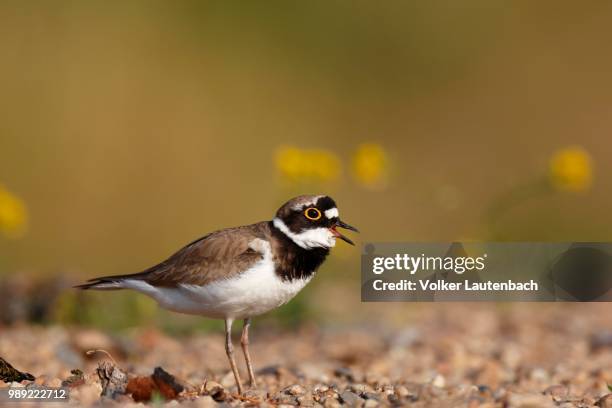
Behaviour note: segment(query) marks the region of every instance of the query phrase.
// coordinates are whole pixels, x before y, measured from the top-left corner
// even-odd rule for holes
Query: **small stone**
[[[364,400],[356,394],[355,393],[348,390],[345,390],[344,392],[340,394],[340,398],[343,403],[352,406],[361,406],[364,404]]]
[[[40,385],[44,385],[49,379],[48,377],[44,375],[39,375],[41,376],[36,377],[35,382],[35,384]]]
[[[401,398],[405,398],[411,395],[410,391],[404,386],[402,385],[398,385],[400,386],[395,387],[395,392],[397,396]]]
[[[491,389],[488,385],[478,385],[477,387],[477,391],[480,396],[483,397],[492,397],[493,393]]]
[[[612,348],[612,330],[605,330],[593,334],[590,339],[590,347],[592,351],[598,351],[602,349],[608,348]]]
[[[319,393],[323,393],[329,390],[329,388],[327,385],[323,384],[317,384],[313,389],[314,392]]]
[[[71,338],[74,347],[82,352],[86,352],[90,350],[95,350],[99,349],[106,350],[112,350],[115,346],[110,337],[100,331],[87,329],[81,329],[73,334]]]
[[[382,387],[382,392],[387,395],[394,394],[394,387],[391,385],[386,385]]]
[[[214,381],[207,381],[204,387],[205,393],[212,397],[216,401],[221,402],[227,400],[228,394],[225,389],[222,385]]]
[[[300,370],[306,378],[312,379],[316,381],[320,381],[324,382],[324,379],[328,377],[325,368],[319,364],[315,364],[304,362],[300,368]]]
[[[327,398],[323,404],[324,408],[337,408],[341,407],[341,405],[339,401],[333,398]]]
[[[445,393],[444,389],[433,385],[434,384],[425,384],[421,389],[419,393],[419,397],[432,398],[439,398],[445,394]]]
[[[294,384],[287,387],[283,390],[284,393],[295,396],[304,395],[307,391],[305,388],[298,384]]]
[[[504,401],[507,399],[508,395],[508,390],[505,388],[501,387],[493,392],[492,396],[495,401]]]
[[[78,401],[80,406],[91,406],[99,400],[102,389],[99,383],[92,384],[86,384],[76,388],[70,391],[70,398],[75,401]]]
[[[236,385],[234,376],[233,375],[232,371],[231,371],[221,378],[219,383],[224,387],[228,389],[230,389]]]
[[[373,373],[366,373],[365,378],[365,382],[371,385],[376,385],[380,383],[381,383],[381,377],[379,374]]]
[[[64,387],[71,387],[71,388],[80,386],[81,385],[85,384],[85,382],[84,373],[79,369],[75,369],[71,370],[71,376],[66,379],[67,380],[62,381],[61,386]]]
[[[376,400],[376,401],[380,400],[380,398],[378,394],[371,392],[366,392],[362,394],[362,397],[367,400]]]
[[[252,399],[256,399],[262,401],[267,398],[267,394],[265,391],[257,389],[249,389],[244,392],[244,397]]]
[[[580,403],[585,406],[591,406],[595,405],[597,398],[593,398],[593,397],[589,395],[585,395],[580,399]]]
[[[549,397],[545,396],[541,394],[513,394],[508,395],[508,406],[514,408],[524,408],[545,407],[554,406],[554,404]]]
[[[120,396],[125,394],[126,386],[127,388],[128,378],[126,373],[118,367],[111,363],[106,361],[100,362],[96,371],[102,386],[102,396],[107,398],[116,399]]]
[[[444,388],[446,383],[445,380],[445,378],[441,375],[439,374],[435,376],[431,383],[432,383],[433,386],[440,388]]]
[[[205,395],[207,396],[201,396],[198,398],[194,400],[195,406],[195,407],[200,408],[213,408],[218,406],[220,404],[217,404],[211,396]]]
[[[337,368],[334,372],[334,373],[337,377],[344,378],[350,381],[354,381],[354,373],[352,369],[347,367],[340,367],[342,368]]]
[[[612,393],[602,396],[595,404],[596,406],[600,408],[612,408]]]
[[[387,397],[387,399],[391,405],[397,406],[401,405],[401,402],[399,397],[395,394],[389,394]]]
[[[543,382],[547,382],[549,379],[549,375],[547,371],[545,369],[541,368],[536,368],[531,371],[530,376],[531,379],[537,381]]]
[[[284,393],[280,392],[275,395],[274,399],[278,405],[293,405],[293,406],[297,405],[297,397]]]
[[[49,387],[56,388],[58,388],[62,386],[62,381],[58,378],[54,378],[50,380],[49,380],[46,385]]]
[[[380,404],[377,400],[373,399],[367,399],[364,404],[364,408],[374,408],[379,406]]]
[[[308,394],[301,396],[297,397],[297,402],[298,402],[300,406],[309,407],[313,407],[314,405],[314,401],[311,395],[309,394]]]
[[[559,402],[566,399],[569,393],[569,389],[566,386],[558,384],[557,385],[553,385],[546,388],[543,392],[544,396],[545,395],[551,396],[556,402]]]
[[[363,394],[366,390],[366,385],[364,384],[351,384],[349,387],[350,390],[355,393],[359,395]]]

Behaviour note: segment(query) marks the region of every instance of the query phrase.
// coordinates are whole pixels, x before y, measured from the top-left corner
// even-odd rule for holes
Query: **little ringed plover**
[[[311,280],[338,238],[352,245],[352,241],[336,229],[358,230],[340,220],[337,206],[333,199],[324,195],[304,195],[292,199],[279,208],[272,220],[213,232],[189,244],[164,261],[140,273],[126,275],[108,276],[92,279],[76,288],[100,290],[132,289],[152,297],[161,306],[172,311],[225,320],[226,351],[239,393],[244,392],[234,357],[231,330],[234,319],[244,319],[241,341],[251,386],[255,387],[256,383],[248,348],[249,340],[248,332],[252,317],[263,314],[288,302]]]

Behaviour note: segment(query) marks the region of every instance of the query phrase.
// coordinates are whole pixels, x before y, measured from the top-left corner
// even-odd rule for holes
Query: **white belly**
[[[229,318],[240,319],[263,314],[288,302],[309,282],[314,274],[305,279],[295,279],[291,281],[283,281],[276,275],[271,257],[266,256],[250,269],[239,275],[228,279],[220,280],[204,286],[182,284],[175,288],[154,287],[143,281],[137,280],[128,280],[121,283],[123,287],[133,289],[151,296],[164,308],[183,313],[201,315],[214,318]]]

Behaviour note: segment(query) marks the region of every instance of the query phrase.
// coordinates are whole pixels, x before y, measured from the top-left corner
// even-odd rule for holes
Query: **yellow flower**
[[[593,175],[593,167],[591,157],[587,151],[578,146],[572,146],[557,151],[553,155],[550,161],[549,172],[550,180],[553,187],[559,190],[576,192],[585,191],[589,189],[592,183]]]
[[[326,150],[320,149],[307,150],[289,146],[285,146],[278,149],[275,156],[275,161],[277,169],[284,178],[292,182],[321,182],[334,181],[339,177],[341,168],[340,161],[336,155]]]
[[[27,229],[28,217],[27,210],[23,201],[19,198],[0,185],[0,231],[10,238],[18,238],[24,235]]]
[[[380,145],[373,143],[367,143],[359,146],[355,152],[352,159],[352,168],[353,174],[356,180],[367,187],[380,187],[384,186],[387,180],[388,166],[388,161],[386,152]]]

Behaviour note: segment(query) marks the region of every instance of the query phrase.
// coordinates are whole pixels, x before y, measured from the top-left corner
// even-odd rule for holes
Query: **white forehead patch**
[[[297,245],[305,249],[322,248],[329,248],[334,247],[336,241],[335,237],[328,228],[321,228],[307,229],[300,233],[296,233],[290,230],[282,220],[278,218],[274,218],[273,225],[293,241]]]
[[[326,210],[324,213],[327,218],[330,219],[339,217],[339,212],[337,208],[333,208]]]
[[[319,199],[323,197],[325,197],[321,195],[317,196],[314,196],[309,200],[300,201],[292,207],[292,209],[298,211],[304,208],[305,207],[311,206],[315,206]]]

